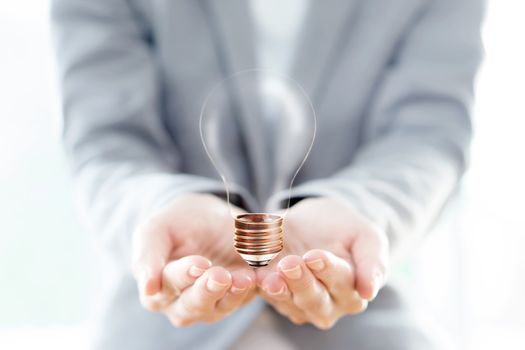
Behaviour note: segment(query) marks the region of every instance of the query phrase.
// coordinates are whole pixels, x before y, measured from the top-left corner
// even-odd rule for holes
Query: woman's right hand
[[[141,303],[147,310],[164,313],[176,327],[186,326],[199,322],[216,322],[253,299],[256,291],[255,275],[252,269],[234,252],[232,239],[233,221],[229,208],[226,202],[214,196],[205,194],[188,194],[177,198],[144,223],[133,234],[133,273],[137,281]]]

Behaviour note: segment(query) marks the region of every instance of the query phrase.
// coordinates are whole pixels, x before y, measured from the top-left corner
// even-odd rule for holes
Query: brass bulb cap
[[[268,265],[270,261],[278,255],[283,248],[282,228],[283,218],[277,215],[262,213],[249,213],[239,215],[235,218],[234,247],[238,254],[252,267],[259,267]]]

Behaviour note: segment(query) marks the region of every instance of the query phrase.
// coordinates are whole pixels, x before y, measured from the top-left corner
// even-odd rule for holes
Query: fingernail
[[[285,286],[283,285],[280,290],[273,292],[269,290],[266,290],[266,293],[270,295],[275,296],[283,294],[285,290]]]
[[[293,268],[289,269],[282,269],[281,267],[282,272],[284,273],[287,278],[295,280],[301,278],[302,274],[301,266],[299,265],[298,265]]]
[[[245,290],[246,292],[247,287],[243,288],[239,288],[239,287],[232,286],[231,288],[231,292],[234,294],[239,294],[244,292]]]
[[[371,300],[375,299],[379,291],[383,278],[381,273],[377,272],[375,272],[373,276],[372,287],[373,285],[373,291],[372,295]]]
[[[315,271],[319,271],[323,269],[325,266],[323,259],[320,258],[315,260],[307,262],[306,263],[309,268]]]
[[[189,270],[189,275],[193,277],[200,277],[205,271],[205,270],[194,265],[192,265]]]
[[[206,285],[209,291],[214,292],[218,292],[224,290],[227,286],[227,284],[224,284],[216,281],[210,278],[209,278]]]

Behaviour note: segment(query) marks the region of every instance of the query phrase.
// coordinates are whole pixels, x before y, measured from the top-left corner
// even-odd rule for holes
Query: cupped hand
[[[173,324],[178,327],[191,325],[197,322],[213,322],[221,319],[253,299],[255,295],[255,274],[233,250],[232,242],[233,222],[229,207],[224,201],[212,195],[198,194],[189,194],[177,198],[153,216],[136,230],[133,237],[133,273],[137,281],[141,303],[147,310],[164,313]]]
[[[388,259],[388,241],[384,233],[357,213],[350,205],[343,201],[329,198],[304,199],[289,210],[284,221],[285,249],[277,259],[268,268],[257,269],[257,282],[260,288],[261,296],[279,312],[297,324],[310,323],[322,329],[329,329],[343,316],[361,312],[366,309],[368,301],[374,299],[380,288],[385,284]]]

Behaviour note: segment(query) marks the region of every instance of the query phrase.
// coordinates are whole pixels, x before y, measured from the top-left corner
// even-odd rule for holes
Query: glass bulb
[[[289,207],[293,183],[309,154],[314,142],[316,130],[316,117],[311,101],[299,84],[288,78],[264,70],[248,70],[236,73],[219,82],[206,98],[201,110],[199,125],[202,143],[207,154],[224,183],[227,200],[235,223],[234,246],[237,252],[250,266],[265,266],[283,249],[283,224]],[[248,200],[248,207],[257,212],[235,215],[234,194]]]

